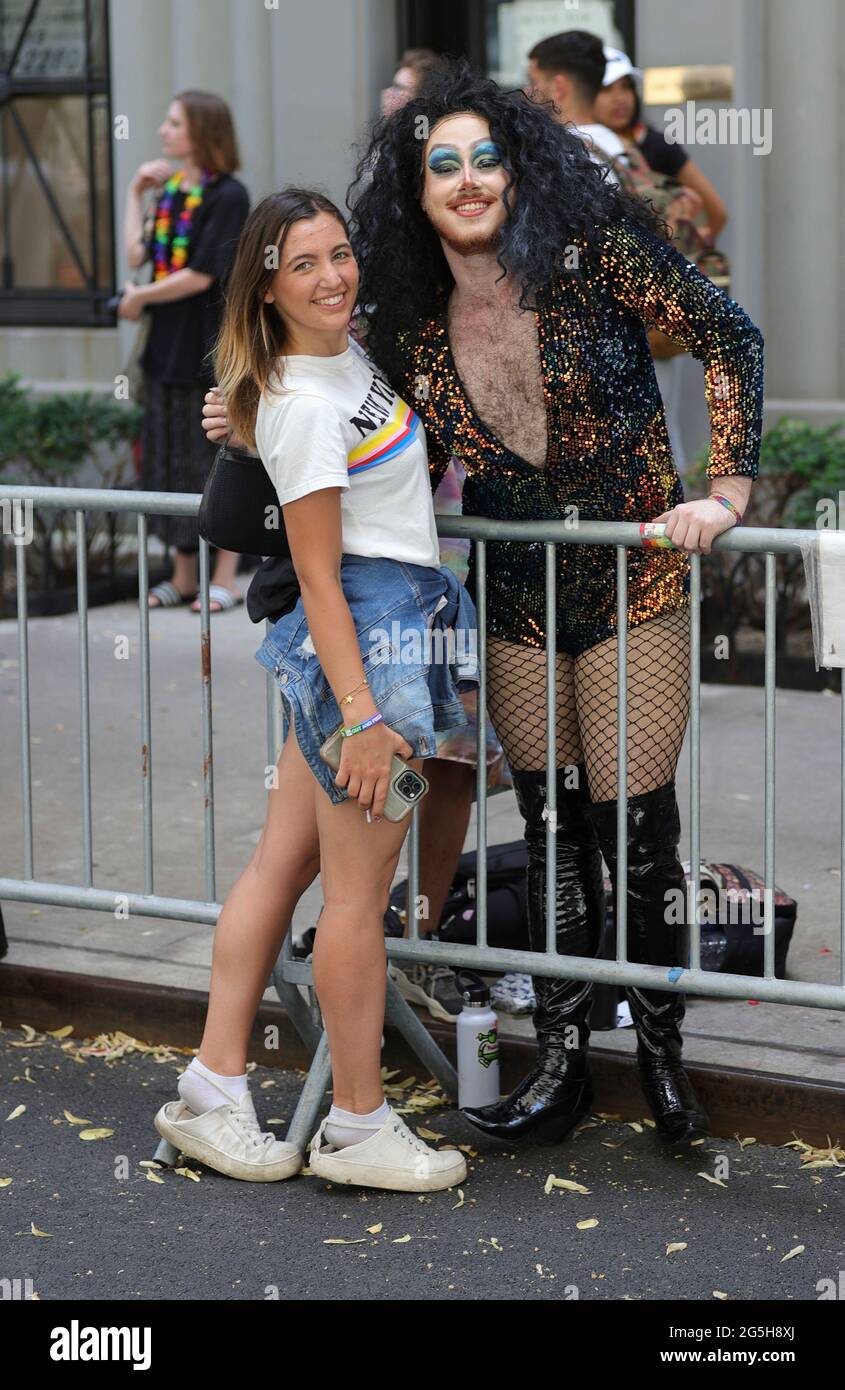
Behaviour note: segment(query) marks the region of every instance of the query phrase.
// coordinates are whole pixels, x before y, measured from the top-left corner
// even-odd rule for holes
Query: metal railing
[[[416,908],[419,883],[418,811],[414,810],[408,843],[409,937],[385,941],[388,957],[470,967],[491,972],[513,971],[745,999],[752,979],[755,999],[845,1010],[845,698],[843,702],[840,753],[840,984],[778,979],[775,974],[774,894],[775,880],[775,558],[819,540],[813,531],[736,527],[716,538],[713,549],[765,554],[765,735],[763,977],[709,972],[701,969],[700,806],[700,634],[701,556],[691,555],[690,700],[690,877],[688,907],[691,949],[689,967],[671,969],[627,961],[627,549],[643,545],[638,523],[581,521],[576,529],[562,521],[507,523],[484,519],[438,516],[438,534],[475,542],[479,656],[477,808],[477,938],[475,946],[422,940]],[[214,924],[222,906],[215,901],[214,807],[208,542],[200,538],[202,769],[206,901],[165,897],[155,894],[153,826],[147,514],[196,515],[199,495],[23,486],[0,486],[0,502],[30,500],[34,506],[75,511],[77,552],[83,883],[55,884],[34,879],[30,746],[27,584],[24,546],[16,546],[21,719],[20,723],[24,866],[23,878],[0,878],[0,898],[113,912],[118,899],[131,914]],[[557,588],[555,566],[557,544],[613,545],[616,549],[618,650],[616,959],[606,960],[557,954],[555,946],[556,729],[555,696]],[[543,543],[546,557],[547,849],[547,952],[490,948],[487,941],[486,589],[487,542],[507,539]],[[100,889],[93,884],[88,614],[84,516],[87,510],[123,512],[137,516],[141,705],[140,791],[143,815],[143,892],[131,892],[121,885]],[[273,975],[277,991],[316,1060],[291,1130],[301,1134],[318,1106],[331,1066],[315,1005],[309,1010],[294,985],[311,982],[309,963],[293,960],[289,933]],[[454,1072],[393,986],[388,991],[388,1012],[450,1093],[454,1090]],[[281,741],[281,712],[277,686],[267,673],[267,740],[269,761],[275,765]]]
[[[763,977],[708,972],[701,968],[700,805],[700,649],[701,555],[690,555],[690,882],[689,886],[690,966],[683,970],[683,982],[670,978],[663,967],[634,964],[627,960],[627,556],[627,548],[642,546],[639,524],[580,520],[577,528],[555,521],[507,523],[487,519],[437,518],[440,535],[471,539],[476,545],[477,600],[482,687],[479,695],[477,809],[479,855],[477,877],[477,946],[439,943],[437,959],[451,965],[566,977],[735,998],[747,998],[749,980],[753,978],[755,999],[845,1009],[845,699],[842,703],[839,767],[840,773],[840,984],[776,979],[774,952],[775,830],[776,554],[802,553],[802,546],[819,542],[817,532],[783,528],[734,528],[716,538],[712,548],[765,555],[764,764],[764,854]],[[618,688],[617,715],[617,954],[614,962],[557,954],[554,933],[556,770],[554,686],[556,615],[555,549],[558,544],[605,544],[616,548]],[[547,856],[547,955],[489,948],[486,943],[486,785],[483,777],[486,655],[486,543],[509,538],[546,544]],[[410,941],[392,941],[387,948],[394,957],[430,959],[431,944],[418,942],[418,924],[412,921]],[[410,898],[416,885],[411,867]]]

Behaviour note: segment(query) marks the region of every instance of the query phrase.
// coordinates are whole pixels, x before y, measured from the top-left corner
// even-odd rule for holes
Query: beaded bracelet
[[[341,736],[347,738],[363,731],[383,721],[383,715],[379,712],[361,723],[341,730]]]
[[[710,495],[709,500],[716,500],[731,511],[732,511],[736,518],[736,524],[739,525],[742,521],[742,515],[730,499],[723,495],[714,493]]]

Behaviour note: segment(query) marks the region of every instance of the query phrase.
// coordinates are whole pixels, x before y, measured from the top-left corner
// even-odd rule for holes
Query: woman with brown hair
[[[474,607],[453,573],[441,567],[430,485],[426,438],[415,410],[403,401],[348,332],[360,278],[343,214],[322,193],[289,187],[262,200],[248,217],[232,272],[216,364],[232,427],[248,448],[255,447],[273,483],[300,592],[295,606],[277,620],[254,656],[275,678],[284,708],[284,746],[272,774],[265,827],[249,863],[227,897],[215,928],[208,1016],[200,1048],[178,1081],[179,1100],[167,1102],[154,1119],[159,1133],[183,1152],[226,1174],[248,1181],[277,1181],[301,1170],[302,1154],[259,1128],[248,1085],[247,1050],[255,1014],[298,900],[319,872],[325,901],[313,949],[313,978],[332,1057],[333,1104],[310,1145],[309,1170],[327,1180],[402,1191],[437,1191],[464,1180],[467,1165],[459,1152],[429,1149],[385,1100],[380,1070],[387,974],[382,920],[412,805],[426,790],[417,761],[398,769],[393,760],[427,758],[435,750],[435,731],[467,723],[459,692],[477,681]],[[440,656],[449,631],[455,656]],[[340,759],[323,757],[333,743]]]
[[[129,266],[134,270],[152,260],[153,278],[147,285],[125,284],[117,315],[133,321],[150,314],[149,334],[141,360],[143,375],[142,488],[148,491],[202,492],[216,450],[206,439],[201,424],[203,395],[214,379],[210,354],[220,328],[223,285],[233,262],[238,239],[249,210],[249,196],[243,184],[232,175],[241,163],[229,105],[212,93],[187,89],[174,96],[159,132],[164,157],[140,165],[129,187],[124,218],[124,243]],[[150,516],[149,531],[177,548],[172,579],[154,586],[149,595],[149,607],[171,607],[193,600],[192,609],[199,612],[197,559],[199,546],[196,517]],[[242,596],[232,592],[238,555],[218,550],[210,592],[211,610],[220,612],[242,602]],[[144,215],[144,195],[151,189],[161,190]]]
[[[627,54],[615,48],[604,47],[605,67],[602,86],[593,103],[595,119],[605,125],[625,142],[636,145],[653,171],[677,182],[687,194],[687,203],[673,206],[674,217],[694,216],[702,205],[706,211],[709,233],[715,238],[728,220],[728,211],[716,188],[682,146],[667,139],[664,132],[647,124],[641,114],[641,73],[631,62]]]

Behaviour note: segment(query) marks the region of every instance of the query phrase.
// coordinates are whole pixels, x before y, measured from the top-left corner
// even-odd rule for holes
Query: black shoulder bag
[[[198,514],[198,533],[216,548],[249,555],[261,555],[265,557],[252,579],[245,599],[250,619],[256,623],[267,617],[274,622],[292,610],[300,594],[299,584],[290,554],[282,512],[274,486],[260,458],[229,444],[228,439],[218,450],[204,488]]]
[[[283,517],[275,488],[260,458],[229,444],[228,439],[218,450],[205,484],[198,513],[198,533],[216,547],[242,554],[290,557]]]

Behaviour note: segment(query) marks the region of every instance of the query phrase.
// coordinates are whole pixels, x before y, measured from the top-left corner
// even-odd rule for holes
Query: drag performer
[[[367,349],[423,418],[434,487],[454,454],[466,470],[462,512],[507,521],[549,518],[664,522],[674,548],[628,550],[628,942],[631,961],[669,967],[688,964],[689,923],[680,929],[665,906],[686,883],[677,851],[681,828],[674,779],[689,711],[689,552],[708,553],[714,537],[740,521],[758,465],[763,385],[763,337],[740,306],[670,247],[650,206],[610,185],[576,136],[555,122],[550,108],[473,75],[462,63],[378,126],[361,166],[370,173],[354,208],[354,242],[362,269],[360,302],[367,307]],[[568,544],[557,547],[557,785],[556,944],[560,954],[599,955],[604,914],[602,853],[616,885],[616,560],[614,547]],[[514,542],[487,543],[488,708],[511,768],[529,851],[529,936],[533,950],[546,949],[546,835],[545,544]],[[587,1059],[592,986],[587,982],[536,977],[538,1063],[511,1095],[498,1104],[464,1112],[477,1128],[502,1138],[562,1139],[589,1110],[593,1097]],[[707,1133],[709,1124],[681,1062],[684,996],[674,991],[628,988],[642,1083],[660,1134],[671,1141]],[[711,431],[708,498],[687,502],[673,461],[646,331],[653,323],[703,362]],[[474,557],[467,582],[474,595]]]

